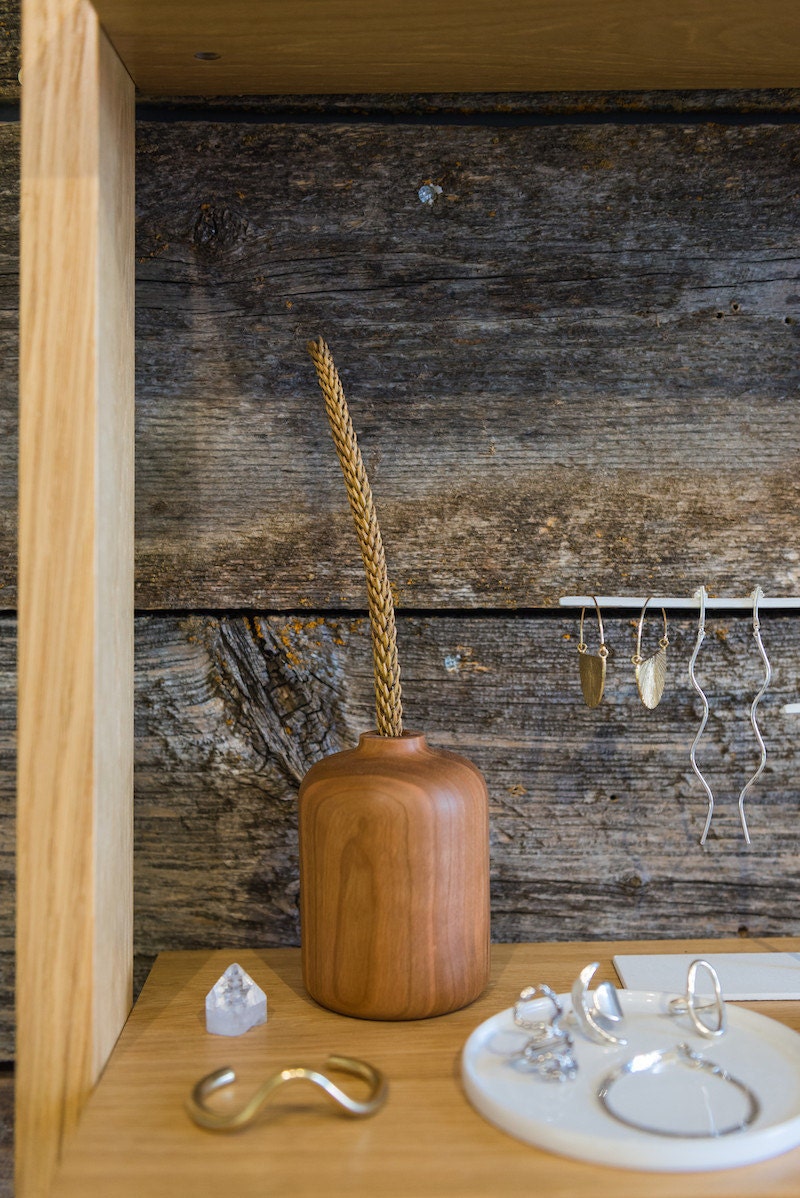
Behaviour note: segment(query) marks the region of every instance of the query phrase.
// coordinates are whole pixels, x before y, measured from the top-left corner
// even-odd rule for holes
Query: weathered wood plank
[[[21,65],[20,42],[20,0],[0,0],[0,101],[15,101],[19,99],[20,87],[18,76]]]
[[[335,128],[196,125],[140,128],[138,604],[146,606],[352,604],[363,592],[349,515],[303,347],[306,335],[325,332],[339,360],[371,470],[400,602],[415,606],[551,604],[565,587],[687,587],[699,576],[720,590],[755,571],[776,591],[796,589],[798,429],[780,415],[797,392],[797,279],[796,172],[800,133],[792,128]],[[428,178],[445,188],[433,208],[420,204],[415,189]]]
[[[753,846],[745,848],[736,817],[737,794],[758,760],[746,711],[760,680],[759,661],[746,620],[714,621],[697,669],[712,700],[711,727],[697,754],[720,801],[708,851],[698,846],[706,802],[689,766],[688,751],[697,726],[697,702],[684,676],[695,633],[690,621],[671,625],[669,688],[660,708],[650,713],[638,702],[629,658],[635,637],[629,621],[611,620],[607,637],[614,650],[606,702],[594,712],[582,706],[578,681],[575,620],[553,619],[430,619],[400,620],[407,727],[426,729],[432,742],[465,752],[485,770],[492,802],[494,935],[501,939],[649,936],[796,933],[799,887],[792,717],[780,709],[800,691],[796,623],[788,618],[764,619],[764,638],[775,664],[775,682],[763,706],[762,726],[770,749],[768,769],[749,806]],[[364,620],[190,618],[181,621],[156,617],[138,621],[137,948],[144,955],[169,946],[297,942],[294,794],[302,774],[320,754],[353,741],[373,720],[369,644]]]
[[[7,1073],[0,1073],[0,1198],[13,1198],[13,1119],[14,1097],[14,1081],[13,1074]]]
[[[320,330],[328,335],[340,363],[371,470],[398,598],[409,607],[552,605],[561,590],[691,589],[699,578],[723,592],[747,572],[782,594],[797,590],[798,426],[782,415],[797,393],[798,280],[795,186],[800,131],[790,127],[416,128],[180,124],[139,127],[138,604],[142,607],[361,607],[361,564],[303,341]],[[3,368],[0,520],[1,604],[15,605],[15,224],[4,225],[0,267]],[[13,209],[17,129],[1,126],[4,206]],[[419,203],[415,189],[424,178],[439,179],[446,190],[431,210]]]
[[[697,756],[719,798],[707,851],[698,847],[706,802],[687,760],[700,709],[684,675],[695,635],[690,621],[672,622],[668,689],[660,707],[650,713],[639,704],[630,663],[635,631],[627,620],[609,620],[608,639],[614,651],[605,700],[595,712],[583,706],[578,683],[576,621],[568,617],[400,618],[400,640],[407,727],[425,729],[433,743],[467,753],[485,771],[492,801],[493,933],[499,939],[608,937],[797,933],[800,887],[794,721],[781,707],[800,696],[800,636],[795,619],[766,615],[763,635],[775,669],[774,685],[763,702],[761,722],[769,750],[768,769],[749,800],[752,847],[745,847],[736,818],[737,795],[758,759],[746,711],[760,681],[759,660],[746,619],[711,621],[697,671],[709,693],[712,719]],[[136,744],[136,940],[140,975],[159,949],[298,942],[295,791],[304,772],[319,756],[351,743],[372,724],[371,657],[364,618],[153,616],[137,619]],[[13,792],[13,621],[2,620],[0,632],[0,782],[6,812]],[[2,819],[0,848],[3,966],[10,962],[11,820]],[[10,1044],[9,970],[4,969],[2,1044]]]
[[[16,783],[16,621],[4,617],[0,622],[0,1062],[13,1056],[14,998],[15,898]]]

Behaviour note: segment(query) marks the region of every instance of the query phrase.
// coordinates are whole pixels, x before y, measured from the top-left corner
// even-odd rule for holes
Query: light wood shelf
[[[659,0],[502,0],[492,5],[480,0],[405,0],[351,0],[319,4],[318,0],[297,0],[290,4],[263,3],[258,0],[229,0],[221,21],[219,5],[203,0],[189,5],[150,0],[95,0],[100,19],[140,90],[163,94],[259,94],[389,92],[448,92],[760,87],[788,87],[800,84],[800,10],[789,0],[676,0],[667,5]],[[218,53],[219,59],[198,61],[196,53]]]
[[[495,945],[490,986],[476,1003],[452,1015],[400,1024],[344,1018],[316,1006],[302,990],[299,949],[162,953],[157,962],[104,1075],[87,1108],[55,1190],[56,1198],[156,1198],[214,1198],[229,1191],[239,1198],[260,1198],[265,1192],[311,1198],[323,1192],[330,1198],[497,1198],[529,1198],[532,1190],[558,1198],[620,1198],[648,1193],[649,1198],[698,1194],[698,1175],[647,1174],[575,1163],[520,1143],[489,1125],[470,1107],[460,1085],[460,1052],[469,1034],[482,1020],[512,1004],[523,985],[543,981],[565,991],[588,961],[601,960],[602,978],[618,982],[610,961],[615,952],[658,951],[683,952],[797,950],[800,940],[718,941]],[[375,1117],[355,1122],[342,1117],[321,1097],[307,1090],[286,1088],[257,1124],[237,1135],[216,1134],[195,1127],[183,1107],[194,1082],[214,1069],[230,1064],[238,1075],[230,1105],[238,1105],[274,1070],[292,1064],[322,1065],[330,1051],[365,1059],[388,1075],[389,1101]],[[234,1039],[207,1035],[204,1024],[204,997],[224,968],[236,959],[268,993],[268,1023]],[[757,1165],[702,1175],[702,1194],[729,1198],[771,1198],[796,1194],[800,1165],[800,1149]],[[800,1003],[772,1002],[746,1005],[800,1029]]]
[[[153,94],[222,94],[657,88],[787,87],[800,85],[800,10],[788,0],[684,0],[668,6],[648,0],[582,0],[566,6],[553,0],[503,0],[498,4],[339,0],[282,5],[233,0],[230,5],[123,0],[23,0],[19,702],[18,1085],[17,1198],[45,1198],[55,1166],[124,1020],[130,997],[132,902],[131,880],[133,501],[133,186],[134,84]],[[204,62],[195,55],[210,52],[221,57]]]

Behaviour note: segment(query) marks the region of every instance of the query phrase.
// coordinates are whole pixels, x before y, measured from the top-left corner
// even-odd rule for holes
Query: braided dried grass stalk
[[[378,732],[384,736],[400,736],[403,732],[401,690],[394,608],[382,540],[369,482],[339,376],[327,343],[321,338],[315,342],[309,342],[307,348],[315,366],[344,479],[365,569],[372,640]]]

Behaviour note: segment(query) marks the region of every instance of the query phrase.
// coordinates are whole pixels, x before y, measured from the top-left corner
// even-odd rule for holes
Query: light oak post
[[[24,0],[23,44],[20,427],[18,797],[18,992],[17,1198],[45,1196],[66,1139],[119,1034],[131,1002],[132,926],[133,441],[133,84],[104,35],[89,0]]]

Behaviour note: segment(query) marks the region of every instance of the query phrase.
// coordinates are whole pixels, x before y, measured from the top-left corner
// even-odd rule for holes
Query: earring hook
[[[653,596],[650,596],[646,598],[640,613],[637,629],[636,654],[634,661],[635,664],[637,659],[641,662],[641,643],[645,614],[648,606]]]
[[[705,608],[707,593],[705,586],[701,586],[694,596],[700,600],[700,607],[697,636],[688,671],[691,684],[701,699],[703,706],[703,713],[701,721],[690,750],[690,761],[694,772],[700,781],[707,795],[708,807],[705,825],[699,844],[704,847],[711,824],[714,808],[714,799],[712,790],[696,763],[696,750],[706,726],[709,714],[709,706],[707,697],[698,682],[695,673],[695,666],[701,646],[705,638]]]
[[[596,596],[592,595],[591,597],[594,603],[596,610],[599,628],[600,644],[600,648],[599,652],[602,657],[607,655],[604,637],[604,628],[601,614],[601,610]],[[583,638],[584,621],[586,608],[584,606],[581,610],[579,633],[579,651],[586,651],[587,647]]]

